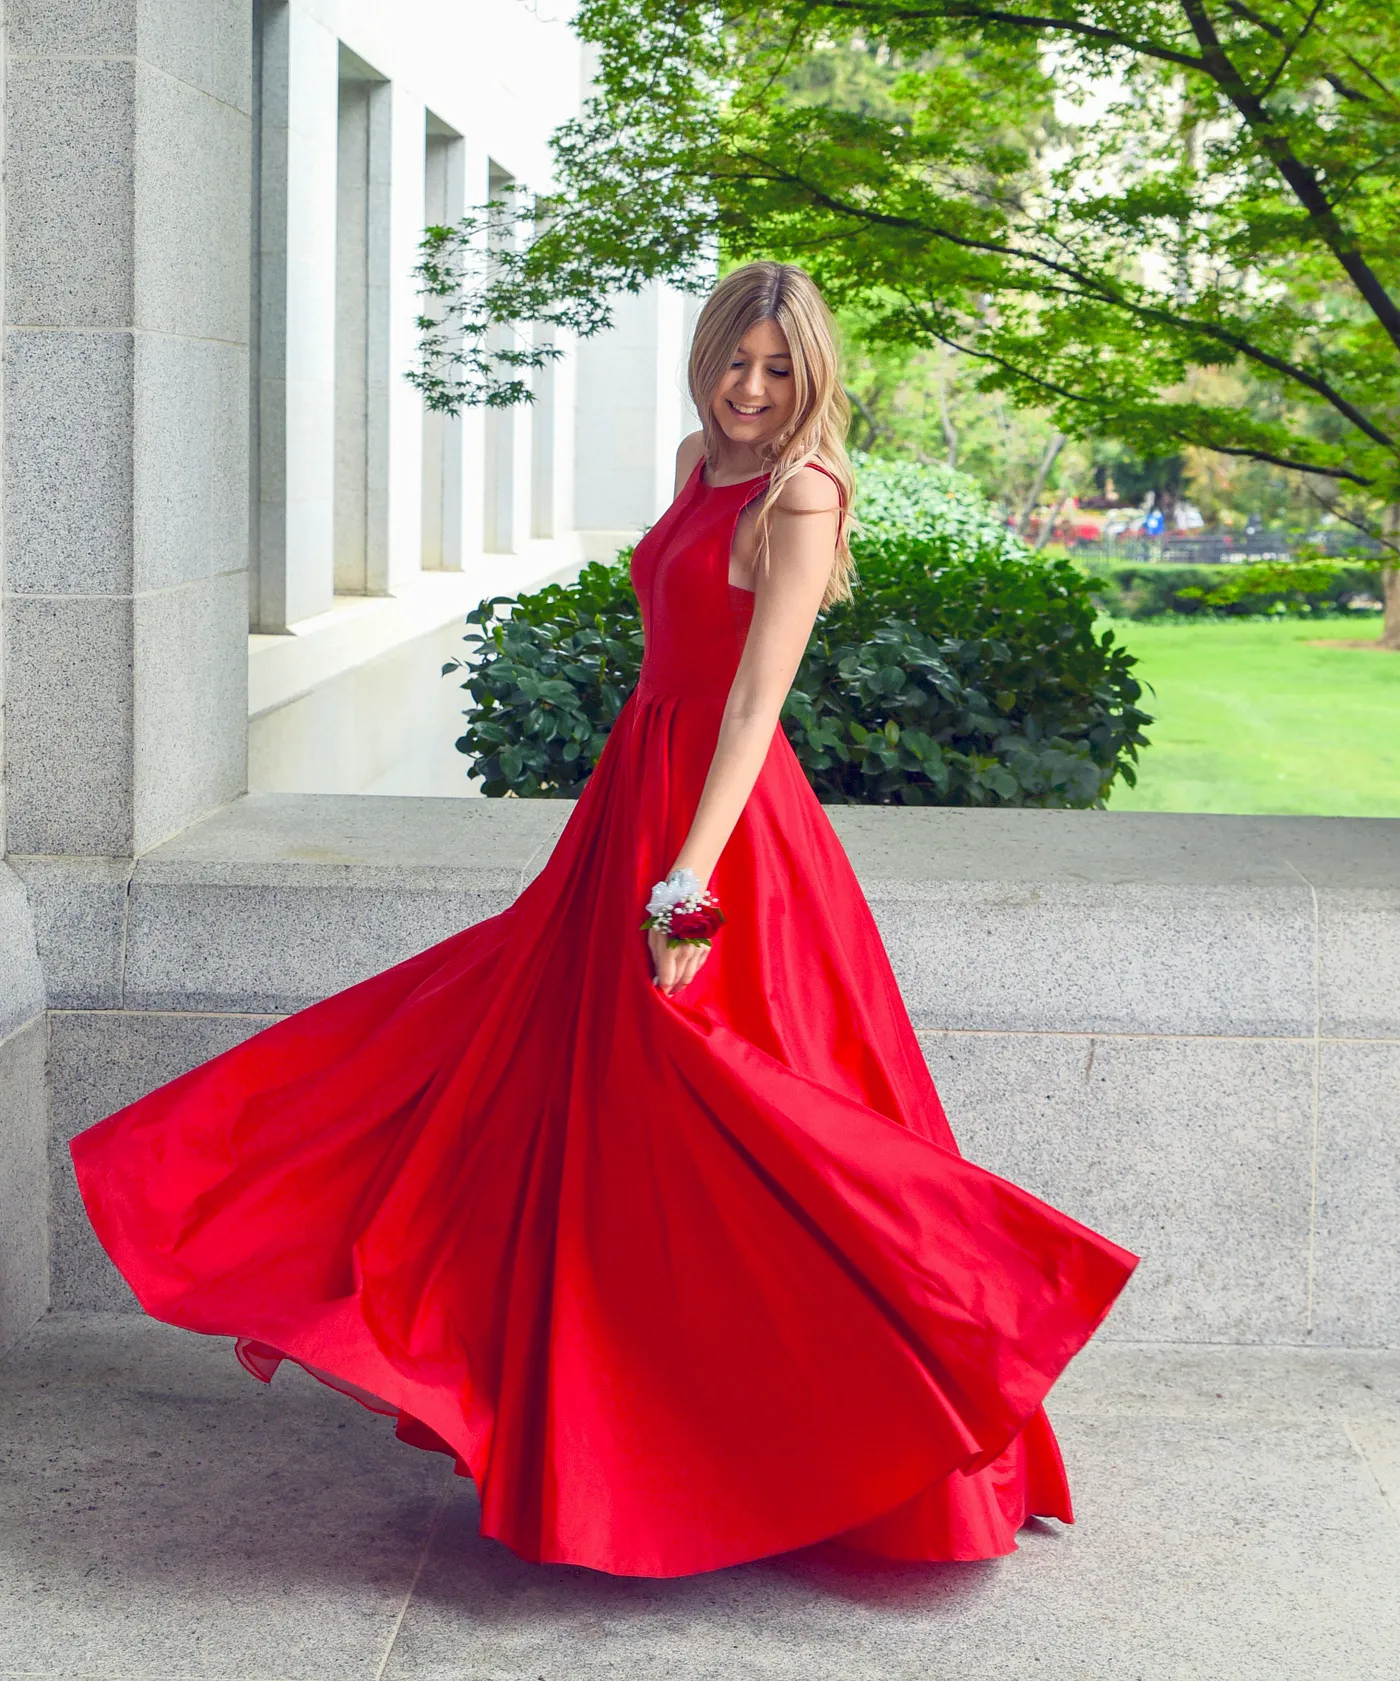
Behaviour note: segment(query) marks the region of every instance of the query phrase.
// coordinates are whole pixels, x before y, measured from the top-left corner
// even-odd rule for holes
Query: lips
[[[731,410],[742,418],[754,418],[764,412],[768,405],[763,405],[748,407],[737,404],[731,399],[725,399]]]

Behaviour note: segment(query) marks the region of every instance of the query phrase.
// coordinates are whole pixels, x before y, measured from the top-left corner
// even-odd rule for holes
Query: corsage
[[[725,920],[714,895],[704,888],[690,869],[677,869],[664,881],[656,884],[646,905],[647,917],[641,925],[643,931],[658,929],[665,932],[669,946],[691,945],[708,948],[714,935]]]

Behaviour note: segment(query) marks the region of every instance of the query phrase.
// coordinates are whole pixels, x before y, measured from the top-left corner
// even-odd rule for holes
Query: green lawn
[[[1135,790],[1115,783],[1110,808],[1176,812],[1400,816],[1400,653],[1313,645],[1323,638],[1374,638],[1380,631],[1376,620],[1243,620],[1113,622],[1116,638],[1140,659],[1135,673],[1150,689],[1142,704],[1157,720],[1147,731],[1152,744],[1142,753]]]

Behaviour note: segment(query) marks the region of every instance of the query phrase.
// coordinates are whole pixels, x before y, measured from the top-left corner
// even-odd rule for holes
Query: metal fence
[[[1380,544],[1355,534],[1330,532],[1304,538],[1282,531],[1260,531],[1248,533],[1207,533],[1191,536],[1123,536],[1106,539],[1072,540],[1068,546],[1076,558],[1113,562],[1196,565],[1287,559],[1304,550],[1365,565],[1382,552]]]

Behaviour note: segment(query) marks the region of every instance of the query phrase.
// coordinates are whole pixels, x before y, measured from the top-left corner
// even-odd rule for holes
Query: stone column
[[[334,506],[337,131],[338,127],[338,44],[334,33],[300,7],[267,0],[258,10],[261,123],[258,241],[257,518],[252,624],[260,632],[273,633],[331,607],[334,588]]]
[[[413,276],[425,224],[425,165],[426,113],[422,100],[393,82],[388,90],[391,103],[387,195],[383,216],[386,235],[385,296],[382,314],[385,326],[382,372],[384,384],[382,411],[387,431],[382,453],[386,477],[384,573],[378,589],[392,593],[422,571],[423,406],[420,396],[403,375],[414,361],[417,335],[415,320],[422,307]]]
[[[245,784],[246,750],[251,33],[249,0],[18,0],[7,7],[3,476],[6,846],[13,853],[133,857],[237,794]]]

